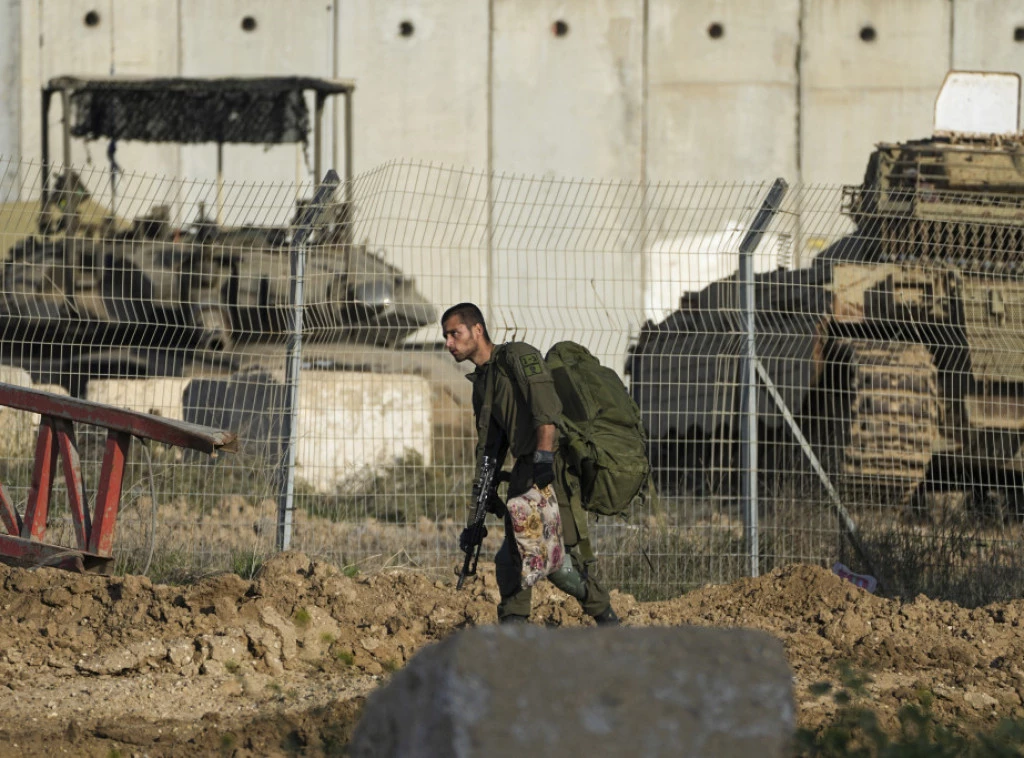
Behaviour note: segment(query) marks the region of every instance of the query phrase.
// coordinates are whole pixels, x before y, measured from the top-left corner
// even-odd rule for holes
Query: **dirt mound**
[[[363,697],[422,647],[468,625],[494,623],[497,591],[489,566],[463,591],[415,572],[397,571],[354,578],[302,554],[284,553],[269,561],[253,582],[222,574],[185,587],[156,585],[141,577],[114,578],[74,575],[51,569],[23,570],[0,566],[0,634],[6,642],[0,654],[0,706],[6,714],[0,740],[21,755],[48,755],[61,748],[77,755],[211,755],[340,754],[359,712]],[[793,566],[728,586],[703,588],[671,601],[642,603],[627,595],[615,594],[614,603],[625,624],[740,626],[765,630],[784,640],[795,674],[801,724],[814,727],[829,715],[832,701],[812,695],[808,686],[835,677],[835,664],[846,659],[867,668],[875,679],[869,687],[877,703],[893,712],[922,688],[936,693],[936,711],[951,723],[975,724],[1022,712],[1024,631],[1019,624],[1024,602],[970,610],[921,598],[907,605],[871,596],[820,567]],[[575,603],[545,584],[536,592],[534,622],[559,626],[589,624]]]
[[[1020,664],[1024,650],[1024,630],[1021,626],[1024,602],[1018,601],[969,610],[921,596],[909,604],[872,596],[826,570],[806,565],[792,565],[757,579],[748,579],[729,586],[708,587],[667,602],[643,604],[636,623],[701,624],[762,629],[782,639],[795,673],[801,725],[814,727],[832,712],[832,701],[811,695],[807,687],[821,681],[836,681],[837,665],[846,661],[868,673],[875,680],[867,687],[874,703],[892,723],[901,705],[915,701],[923,691],[935,695],[934,710],[946,722],[963,727],[993,722],[1004,716],[1023,716],[1024,670]]]

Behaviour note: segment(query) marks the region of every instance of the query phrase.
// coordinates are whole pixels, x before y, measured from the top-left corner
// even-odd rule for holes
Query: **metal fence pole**
[[[290,248],[291,295],[293,306],[292,328],[287,343],[284,414],[281,433],[283,447],[278,470],[279,488],[276,545],[278,550],[286,550],[290,548],[294,508],[294,478],[296,457],[299,380],[301,364],[304,299],[304,276],[307,242],[312,229],[318,222],[327,203],[331,200],[340,181],[337,172],[332,169],[326,173],[311,202],[302,215],[296,227]]]
[[[740,442],[741,492],[745,529],[745,540],[749,563],[750,576],[759,577],[759,537],[757,481],[758,475],[757,387],[756,314],[753,255],[769,223],[777,212],[787,188],[786,182],[779,177],[769,191],[739,247],[738,299],[745,338],[745,349],[741,363]]]

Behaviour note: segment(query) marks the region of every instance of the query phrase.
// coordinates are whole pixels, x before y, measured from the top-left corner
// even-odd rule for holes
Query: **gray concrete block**
[[[420,652],[391,681],[370,697],[349,747],[352,758],[449,756],[453,758],[495,758],[499,756],[622,756],[650,758],[663,756],[764,757],[787,755],[795,717],[791,672],[779,640],[754,630],[685,627],[664,628],[564,629],[495,626],[466,630]]]

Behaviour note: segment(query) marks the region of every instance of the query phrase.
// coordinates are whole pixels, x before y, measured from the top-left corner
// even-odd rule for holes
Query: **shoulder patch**
[[[529,353],[519,356],[519,361],[525,376],[528,377],[543,373],[544,368],[539,355],[532,353]]]

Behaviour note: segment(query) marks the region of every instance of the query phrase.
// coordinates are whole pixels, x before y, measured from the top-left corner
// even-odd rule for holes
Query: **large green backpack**
[[[563,405],[563,412],[558,424],[562,452],[571,469],[579,476],[583,509],[606,516],[626,514],[634,504],[640,505],[648,498],[650,483],[650,465],[646,451],[647,437],[638,408],[615,371],[604,366],[582,345],[568,340],[554,345],[545,356],[545,361],[553,377],[557,393]]]

